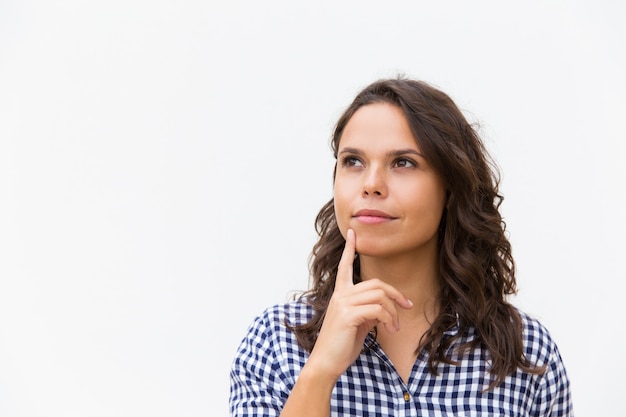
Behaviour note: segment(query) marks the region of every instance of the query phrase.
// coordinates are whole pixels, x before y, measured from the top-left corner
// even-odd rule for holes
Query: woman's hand
[[[346,244],[338,268],[334,291],[329,303],[321,330],[307,364],[309,368],[314,367],[320,372],[335,381],[354,361],[360,353],[366,336],[379,323],[383,325],[386,330],[393,333],[399,330],[397,307],[408,309],[412,307],[412,302],[392,286],[377,279],[367,280],[354,285],[353,280],[353,265],[356,248],[356,238],[354,230],[348,229],[346,239]]]
[[[377,324],[382,323],[387,331],[394,332],[399,329],[397,306],[408,309],[413,305],[406,297],[393,287],[377,279],[369,280],[357,284],[353,284],[353,265],[356,248],[356,238],[353,230],[348,230],[345,247],[340,261],[334,291],[328,306],[319,336],[306,364],[302,369],[280,417],[327,417],[330,413],[330,399],[337,380],[354,361],[361,351],[366,336]]]

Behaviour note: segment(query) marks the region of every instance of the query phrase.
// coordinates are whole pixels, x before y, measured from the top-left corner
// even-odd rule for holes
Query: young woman
[[[423,82],[407,79],[386,79],[371,84],[362,91],[339,119],[331,143],[337,161],[334,177],[334,197],[320,210],[315,224],[320,237],[311,254],[312,288],[290,303],[269,308],[253,322],[239,348],[232,366],[230,405],[232,416],[532,416],[573,416],[568,377],[556,345],[543,325],[508,303],[506,297],[516,292],[514,264],[499,207],[501,200],[496,172],[478,135],[447,95]]]

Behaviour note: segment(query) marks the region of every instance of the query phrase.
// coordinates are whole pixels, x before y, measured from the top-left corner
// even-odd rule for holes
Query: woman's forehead
[[[374,103],[363,106],[357,110],[347,123],[344,129],[339,142],[339,149],[346,147],[369,148],[407,148],[418,149],[418,146],[408,121],[400,107],[387,103]]]

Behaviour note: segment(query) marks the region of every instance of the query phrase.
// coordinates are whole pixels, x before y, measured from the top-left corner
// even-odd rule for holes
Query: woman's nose
[[[386,180],[384,173],[379,169],[375,167],[370,167],[367,171],[364,178],[362,192],[362,196],[367,197],[372,196],[383,197],[387,195],[387,191]]]

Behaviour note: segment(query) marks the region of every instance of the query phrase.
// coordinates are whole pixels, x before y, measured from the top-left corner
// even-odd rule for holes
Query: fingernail
[[[414,306],[413,305],[413,304],[411,300],[407,298],[407,301],[410,307]]]

